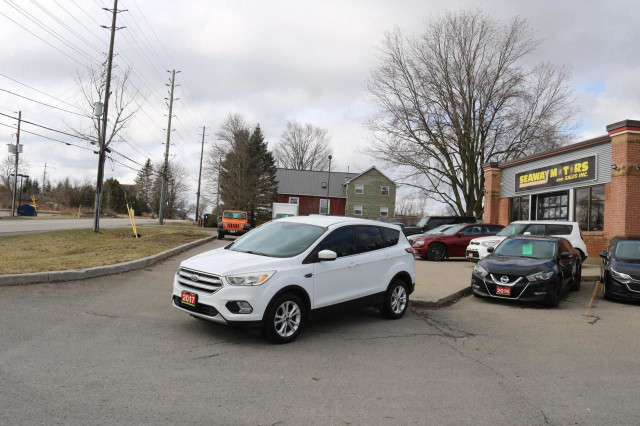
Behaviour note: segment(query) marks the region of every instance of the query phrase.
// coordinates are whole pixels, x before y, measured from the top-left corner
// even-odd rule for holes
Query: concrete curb
[[[19,274],[0,275],[0,286],[6,286],[37,283],[48,283],[64,281],[80,280],[125,272],[143,268],[187,250],[214,240],[216,236],[211,236],[198,240],[143,258],[116,264],[81,269]]]
[[[409,306],[415,308],[439,308],[449,304],[454,301],[461,298],[471,294],[471,287],[467,286],[444,297],[435,301],[421,300],[409,299]]]

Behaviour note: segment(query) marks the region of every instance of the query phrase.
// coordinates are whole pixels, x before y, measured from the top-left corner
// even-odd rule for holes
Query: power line
[[[22,129],[19,131],[26,133],[34,135],[46,139],[65,144],[65,145],[79,148],[90,151],[93,151],[93,149],[79,145],[53,138],[33,132]],[[0,123],[0,125],[11,128],[11,129],[15,129],[17,128],[12,126],[4,123]]]
[[[26,87],[37,92],[63,103],[79,110],[81,110],[82,109],[77,106],[69,103],[65,101],[33,87],[25,83],[19,81],[2,73],[0,73],[0,77],[1,76],[21,85]]]
[[[21,98],[40,104],[45,106],[65,112],[79,116],[87,118],[91,118],[89,116],[72,111],[71,111],[58,107],[33,99],[10,91],[5,89],[0,88],[0,91],[2,91]]]
[[[48,130],[66,135],[72,137],[85,140],[92,142],[95,142],[95,140],[89,137],[85,136],[74,135],[63,131],[52,128],[39,124],[22,119],[22,123],[24,123],[36,126]],[[0,113],[0,115],[8,117],[13,119],[18,120],[18,118],[8,115],[9,114]]]

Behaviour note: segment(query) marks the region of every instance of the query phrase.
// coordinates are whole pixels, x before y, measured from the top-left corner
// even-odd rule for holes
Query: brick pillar
[[[640,169],[640,121],[630,120],[626,120],[606,126],[611,139],[612,161],[611,182],[608,186],[605,196],[605,232],[608,237],[631,235],[640,235]]]
[[[500,194],[501,170],[495,163],[491,163],[483,167],[483,170],[485,179],[484,206],[483,221],[486,223],[499,223],[500,217]]]

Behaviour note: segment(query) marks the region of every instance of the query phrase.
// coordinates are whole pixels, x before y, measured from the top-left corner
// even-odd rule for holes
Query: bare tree
[[[380,112],[367,123],[374,140],[369,153],[395,167],[404,174],[398,181],[418,189],[431,198],[443,203],[457,214],[481,217],[484,185],[482,166],[488,162],[509,160],[562,145],[571,137],[571,122],[575,109],[567,71],[547,63],[527,68],[524,59],[533,53],[537,45],[525,20],[516,17],[508,25],[501,25],[478,10],[447,14],[429,21],[423,33],[416,37],[406,37],[399,28],[386,35],[382,43],[380,64],[372,73],[367,88]]]
[[[9,154],[0,164],[0,190],[5,190],[13,194],[13,182],[15,178],[10,175],[15,174],[15,158]],[[29,163],[23,155],[19,157],[18,173],[28,173],[29,169]]]
[[[294,121],[289,121],[281,136],[279,144],[275,148],[274,152],[278,166],[291,169],[302,170],[327,170],[329,163],[328,157],[331,153],[330,140],[327,130],[322,128],[317,127],[309,123],[301,123]]]

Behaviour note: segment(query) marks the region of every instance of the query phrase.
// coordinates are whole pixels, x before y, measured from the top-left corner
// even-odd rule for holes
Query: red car
[[[412,244],[415,253],[424,259],[439,261],[449,257],[464,257],[466,248],[472,239],[479,237],[494,235],[505,227],[504,226],[495,224],[488,224],[477,223],[473,224],[463,224],[455,225],[440,234],[428,235],[415,239]]]

